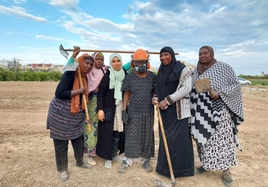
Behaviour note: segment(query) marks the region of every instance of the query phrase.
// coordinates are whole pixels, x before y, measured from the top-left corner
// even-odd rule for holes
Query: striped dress
[[[56,97],[54,97],[51,102],[49,108],[47,120],[47,129],[50,129],[50,137],[57,140],[70,140],[75,139],[79,137],[84,134],[83,121],[84,112],[83,112],[80,107],[80,112],[76,114],[74,114],[70,112],[71,104],[71,100],[69,99],[60,99]]]
[[[80,112],[76,114],[70,113],[71,105],[71,98],[70,98],[74,80],[75,78],[75,72],[68,71],[63,74],[60,82],[57,87],[55,94],[55,96],[52,100],[50,104],[47,119],[47,129],[50,129],[50,137],[57,140],[70,140],[75,139],[82,135],[83,135],[84,131],[83,126],[83,121],[84,111],[82,110],[80,104]]]

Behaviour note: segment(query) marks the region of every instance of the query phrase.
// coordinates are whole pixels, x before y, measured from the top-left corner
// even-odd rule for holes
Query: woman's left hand
[[[160,106],[161,110],[165,110],[169,107],[168,106],[165,100],[162,100],[158,105],[158,109]]]
[[[215,91],[210,91],[213,93],[211,94],[210,95],[211,99],[213,100],[217,100],[219,97],[219,93]]]

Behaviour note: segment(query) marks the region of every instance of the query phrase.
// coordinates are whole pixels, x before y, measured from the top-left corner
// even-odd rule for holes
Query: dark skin
[[[104,57],[102,56],[96,56],[95,59],[95,65],[94,63],[95,67],[95,68],[100,69],[103,67],[104,61]]]
[[[211,60],[211,56],[208,49],[206,48],[201,48],[199,52],[199,60],[201,63],[206,65],[210,63],[212,59]],[[212,91],[212,94],[210,96],[212,100],[217,100],[219,97],[219,93],[215,91]]]
[[[90,72],[91,70],[92,72],[93,66],[93,62],[90,60],[85,60],[83,66],[84,64],[84,69],[86,74]],[[84,87],[80,87],[80,88],[76,90],[72,90],[71,93],[70,97],[73,97],[80,94],[86,94],[86,89]],[[75,46],[74,49],[72,57],[75,58],[76,58],[80,51],[80,47]],[[89,125],[91,120],[91,119],[90,118],[86,121]]]
[[[123,109],[121,110],[126,110],[129,100],[130,95],[130,91],[126,91],[124,92],[123,101]],[[142,73],[135,70],[134,72],[138,77],[142,77],[143,78],[147,76],[147,71]],[[135,67],[139,67],[139,66],[147,64],[146,63],[146,61],[136,61],[133,63]]]
[[[163,65],[165,65],[165,66],[170,64],[172,60],[171,54],[167,52],[164,52],[160,54],[160,60]],[[159,104],[159,101],[157,97],[153,97],[152,100],[152,104],[156,105],[156,107],[161,109],[162,110],[166,110],[167,105],[168,106],[165,100],[162,100]]]

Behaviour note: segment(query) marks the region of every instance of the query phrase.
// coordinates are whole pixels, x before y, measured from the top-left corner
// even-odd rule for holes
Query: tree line
[[[34,72],[34,71],[30,69],[26,71],[20,71],[13,68],[14,69],[5,70],[1,68],[0,69],[0,81],[59,81],[61,78],[63,74],[63,73],[57,71],[45,72]]]

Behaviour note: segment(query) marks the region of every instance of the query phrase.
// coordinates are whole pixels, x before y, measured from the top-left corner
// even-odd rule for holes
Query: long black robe
[[[168,109],[163,111],[161,109],[161,115],[164,127],[172,165],[175,178],[179,177],[190,176],[194,176],[194,159],[192,142],[188,125],[188,117],[181,120],[177,120],[176,103],[170,105]],[[170,177],[170,172],[167,161],[165,149],[160,128],[159,129],[159,141],[160,139],[156,172],[167,177]],[[178,85],[179,84],[176,82],[165,83],[167,84],[165,89],[167,95],[174,93]]]
[[[177,119],[176,102],[169,106],[167,110],[161,111],[161,115],[163,122],[164,127],[172,165],[175,178],[179,177],[190,176],[194,176],[194,158],[192,142],[188,125],[188,118],[180,120]],[[173,49],[170,47],[164,47],[159,53],[167,52],[171,54],[172,59],[170,64],[166,65],[161,64],[158,72],[156,84],[156,95],[159,99],[159,103],[167,96],[175,92],[179,83],[181,72],[186,65],[176,61],[175,55]],[[158,159],[157,163],[156,172],[167,177],[170,177],[170,171],[168,165],[164,144],[163,142],[161,130],[159,128],[159,139],[160,141],[159,146]]]
[[[109,84],[110,80],[109,76],[110,74],[110,73],[109,69],[103,77],[99,85],[98,95],[97,98],[97,110],[107,110],[111,111],[111,117],[110,121],[102,121],[104,122],[99,121],[98,126],[98,135],[97,148],[96,152],[98,156],[104,159],[108,160],[112,160],[113,154],[112,156],[113,148],[113,134],[114,118],[116,106],[115,104],[114,93],[114,89],[109,89]],[[125,136],[124,132],[120,132],[120,139],[118,145],[118,150],[120,150],[120,154],[124,152],[124,136]]]

